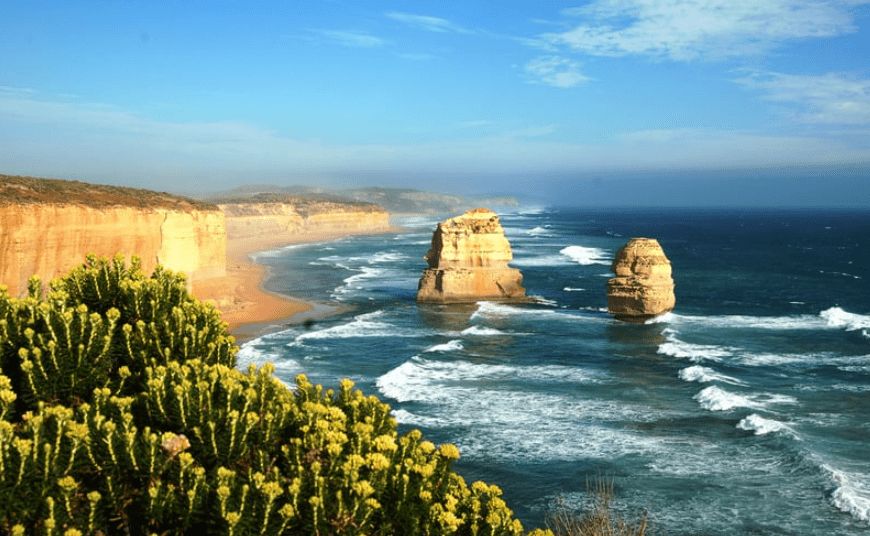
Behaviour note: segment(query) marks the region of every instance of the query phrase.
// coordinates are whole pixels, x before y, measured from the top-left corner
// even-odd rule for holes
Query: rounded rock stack
[[[642,322],[671,311],[675,305],[674,283],[671,274],[671,264],[657,240],[649,238],[632,238],[616,255],[611,268],[616,275],[607,282],[608,309],[617,319],[632,322]]]
[[[479,208],[439,223],[433,235],[431,248],[424,258],[429,266],[422,274],[418,288],[417,300],[423,302],[471,302],[481,300],[513,300],[525,298],[525,290],[522,285],[522,275],[519,270],[509,267],[508,263],[512,258],[511,248],[496,214],[486,209]]]

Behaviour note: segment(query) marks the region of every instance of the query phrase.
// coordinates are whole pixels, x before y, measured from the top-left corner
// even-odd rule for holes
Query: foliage
[[[145,369],[198,358],[204,362],[234,366],[237,348],[214,307],[200,302],[187,293],[184,276],[158,267],[149,279],[141,270],[140,260],[134,256],[128,268],[122,255],[110,261],[89,255],[84,263],[66,275],[51,282],[51,290],[43,300],[42,282],[35,276],[29,280],[29,296],[22,300],[10,299],[4,289],[0,294],[0,369],[12,382],[14,392],[21,396],[12,418],[18,418],[26,411],[36,410],[38,403],[73,405],[90,397],[94,389],[107,387],[121,397],[137,393],[144,387]]]
[[[350,380],[342,381],[337,391],[315,386],[300,374],[292,391],[274,377],[272,364],[242,372],[234,368],[235,346],[217,312],[186,294],[183,277],[158,268],[149,279],[140,272],[136,258],[128,268],[120,256],[111,261],[89,257],[84,265],[51,284],[51,291],[43,299],[40,281],[32,279],[29,297],[20,301],[0,292],[0,532],[11,534],[241,534],[520,535],[523,529],[501,498],[499,488],[478,482],[470,486],[450,468],[460,454],[454,445],[434,446],[416,430],[399,437],[389,406],[356,390]]]

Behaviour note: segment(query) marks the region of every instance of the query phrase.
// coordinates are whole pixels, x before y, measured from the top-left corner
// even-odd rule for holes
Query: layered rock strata
[[[423,302],[471,302],[479,300],[510,300],[523,299],[525,295],[520,271],[507,265],[512,259],[511,248],[496,214],[486,209],[479,208],[439,223],[433,235],[431,248],[424,258],[428,264],[419,281],[417,300]]]
[[[186,273],[189,282],[224,276],[226,267],[226,232],[224,215],[216,206],[157,192],[65,181],[0,175],[0,284],[8,286],[9,295],[20,296],[26,293],[28,277],[36,273],[46,282],[83,262],[88,253],[111,257],[120,252],[128,258],[133,254],[140,255],[144,272],[150,273],[158,263],[168,269]]]
[[[297,237],[309,234],[347,234],[384,231],[389,228],[389,213],[377,205],[364,203],[307,200],[284,195],[264,195],[243,199],[219,201],[219,206],[226,216],[227,233],[230,240],[287,237]]]
[[[617,319],[635,322],[642,322],[670,311],[675,307],[675,298],[671,264],[657,240],[648,238],[632,238],[616,255],[611,267],[616,276],[607,282],[608,309]]]

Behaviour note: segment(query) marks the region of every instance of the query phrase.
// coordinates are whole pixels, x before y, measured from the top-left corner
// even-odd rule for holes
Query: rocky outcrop
[[[620,320],[642,322],[670,311],[675,307],[674,283],[672,277],[671,264],[657,240],[648,238],[632,238],[616,255],[611,268],[617,276],[609,280],[607,286],[608,308],[610,313]]]
[[[230,240],[245,239],[260,239],[266,237],[297,237],[309,234],[347,234],[384,231],[389,228],[389,213],[379,206],[367,203],[341,202],[305,199],[289,196],[268,194],[241,199],[219,201],[219,206],[226,216],[227,233]]]
[[[0,284],[8,286],[9,295],[20,296],[27,292],[27,279],[36,273],[45,281],[64,274],[83,261],[88,253],[109,257],[122,252],[128,259],[132,254],[140,255],[145,273],[150,273],[158,263],[171,270],[186,272],[189,281],[219,277],[225,275],[226,259],[226,232],[224,215],[216,206],[151,191],[88,184],[79,182],[0,176]]]
[[[419,283],[417,299],[422,302],[465,302],[481,300],[506,300],[523,299],[525,295],[520,271],[507,265],[512,259],[511,248],[496,214],[486,209],[479,208],[440,223],[433,235],[431,248],[424,258],[429,266],[423,273]]]

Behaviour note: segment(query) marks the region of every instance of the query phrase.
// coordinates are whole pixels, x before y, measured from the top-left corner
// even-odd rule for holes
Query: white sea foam
[[[803,366],[807,367],[830,366],[860,366],[870,364],[870,355],[856,356],[845,356],[832,352],[824,353],[790,354],[748,354],[739,356],[739,362],[744,365],[753,366]]]
[[[826,327],[818,315],[774,316],[757,316],[735,315],[713,316],[697,316],[669,313],[671,317],[671,322],[677,324],[694,324],[708,327],[729,329],[734,328],[760,329],[767,330],[791,330],[820,329]]]
[[[462,331],[461,334],[465,336],[480,336],[484,337],[506,335],[507,333],[494,328],[485,327],[485,326],[474,325]]]
[[[436,427],[440,424],[438,419],[436,419],[422,415],[416,414],[403,409],[395,409],[390,412],[399,424],[422,427]]]
[[[402,402],[414,402],[413,409],[393,412],[397,419],[406,424],[451,429],[451,440],[459,446],[463,456],[470,459],[511,460],[539,459],[544,450],[548,460],[569,460],[596,458],[609,459],[628,454],[643,454],[658,457],[671,455],[670,446],[663,440],[626,428],[612,426],[616,422],[652,422],[680,414],[662,407],[653,409],[644,404],[624,403],[579,395],[581,385],[610,381],[607,376],[575,367],[557,366],[522,367],[454,361],[445,362],[425,359],[418,356],[377,378],[377,387],[382,396]],[[547,389],[535,391],[502,387],[506,381],[528,384],[529,380],[547,384]],[[560,384],[564,391],[566,382],[569,391],[578,394],[570,397],[550,391]]]
[[[702,366],[696,365],[680,370],[679,377],[685,381],[702,383],[719,382],[735,385],[745,385],[745,383],[739,380],[723,374],[718,373],[712,369]]]
[[[843,329],[850,331],[863,330],[870,327],[870,316],[866,315],[861,315],[848,312],[839,307],[833,307],[820,312],[820,317],[826,321],[829,327]]]
[[[797,399],[786,395],[770,394],[756,394],[744,396],[727,391],[716,386],[711,386],[704,389],[692,398],[698,401],[702,408],[711,411],[728,411],[740,407],[755,409],[764,409],[771,405],[786,404],[797,404]]]
[[[357,273],[344,279],[344,284],[334,289],[332,293],[332,297],[337,300],[342,301],[346,300],[350,296],[371,286],[370,282],[380,283],[388,279],[390,274],[395,274],[395,272],[387,269],[367,266],[361,266],[357,269],[348,268]]]
[[[543,305],[554,307],[558,307],[559,305],[557,301],[540,296],[533,295],[528,296],[537,303]]]
[[[724,358],[733,356],[736,348],[713,345],[707,345],[690,343],[680,340],[674,336],[672,331],[666,329],[667,337],[666,342],[660,344],[657,350],[657,353],[666,355],[677,358],[688,359],[694,362],[701,362],[706,360],[719,362]]]
[[[579,246],[574,245],[561,249],[560,253],[573,261],[583,265],[601,264],[606,265],[611,265],[612,259],[607,258],[610,254],[606,251],[600,248]]]
[[[582,384],[601,384],[606,378],[601,372],[574,367],[553,365],[543,366],[519,366],[477,363],[465,361],[444,361],[425,359],[420,356],[416,356],[378,378],[376,384],[379,390],[383,395],[402,402],[413,401],[424,401],[448,403],[458,403],[466,398],[475,399],[482,396],[482,391],[473,383],[480,382],[490,385],[495,381],[537,381]],[[537,396],[532,394],[501,392],[493,397],[493,402],[515,396]],[[460,395],[460,391],[471,394]],[[467,418],[477,418],[470,414]],[[553,396],[554,401],[559,399]]]
[[[306,332],[299,335],[288,346],[298,346],[310,340],[340,339],[370,337],[398,337],[411,338],[428,336],[434,333],[430,331],[411,328],[401,328],[391,323],[379,320],[387,315],[382,311],[375,312],[358,315],[352,321],[321,330]]]
[[[610,265],[611,261],[608,257],[609,253],[599,248],[578,246],[569,246],[561,249],[558,254],[540,255],[530,255],[531,249],[514,248],[514,258],[511,262],[511,265],[526,267],[569,266],[577,264],[584,265]],[[607,275],[612,277],[612,273]]]
[[[821,467],[829,473],[836,486],[831,495],[831,502],[838,509],[849,514],[858,520],[866,522],[870,521],[870,479],[867,474],[854,473],[838,470],[824,463]]]
[[[760,329],[767,330],[804,330],[827,329],[843,329],[850,331],[870,329],[870,315],[863,315],[848,312],[839,307],[832,307],[821,312],[817,315],[769,316],[728,315],[720,316],[698,316],[669,313],[672,323],[698,324],[708,327]]]
[[[779,432],[786,432],[794,437],[799,439],[798,434],[789,426],[779,421],[762,417],[753,413],[740,421],[736,426],[739,429],[754,432],[755,435],[764,435]]]
[[[594,314],[572,312],[564,310],[558,310],[541,308],[523,307],[519,307],[493,302],[478,302],[478,309],[471,315],[470,320],[476,320],[490,318],[503,318],[515,316],[534,317],[544,317],[550,320],[571,321],[610,320],[609,316]]]
[[[393,263],[408,260],[407,256],[401,253],[393,251],[384,251],[380,252],[377,252],[371,255],[366,261],[371,264],[386,263]]]
[[[461,340],[452,340],[447,343],[432,346],[423,351],[428,352],[448,352],[461,350],[464,348]]]
[[[545,227],[538,226],[525,232],[529,235],[534,236],[551,236],[550,231]]]

